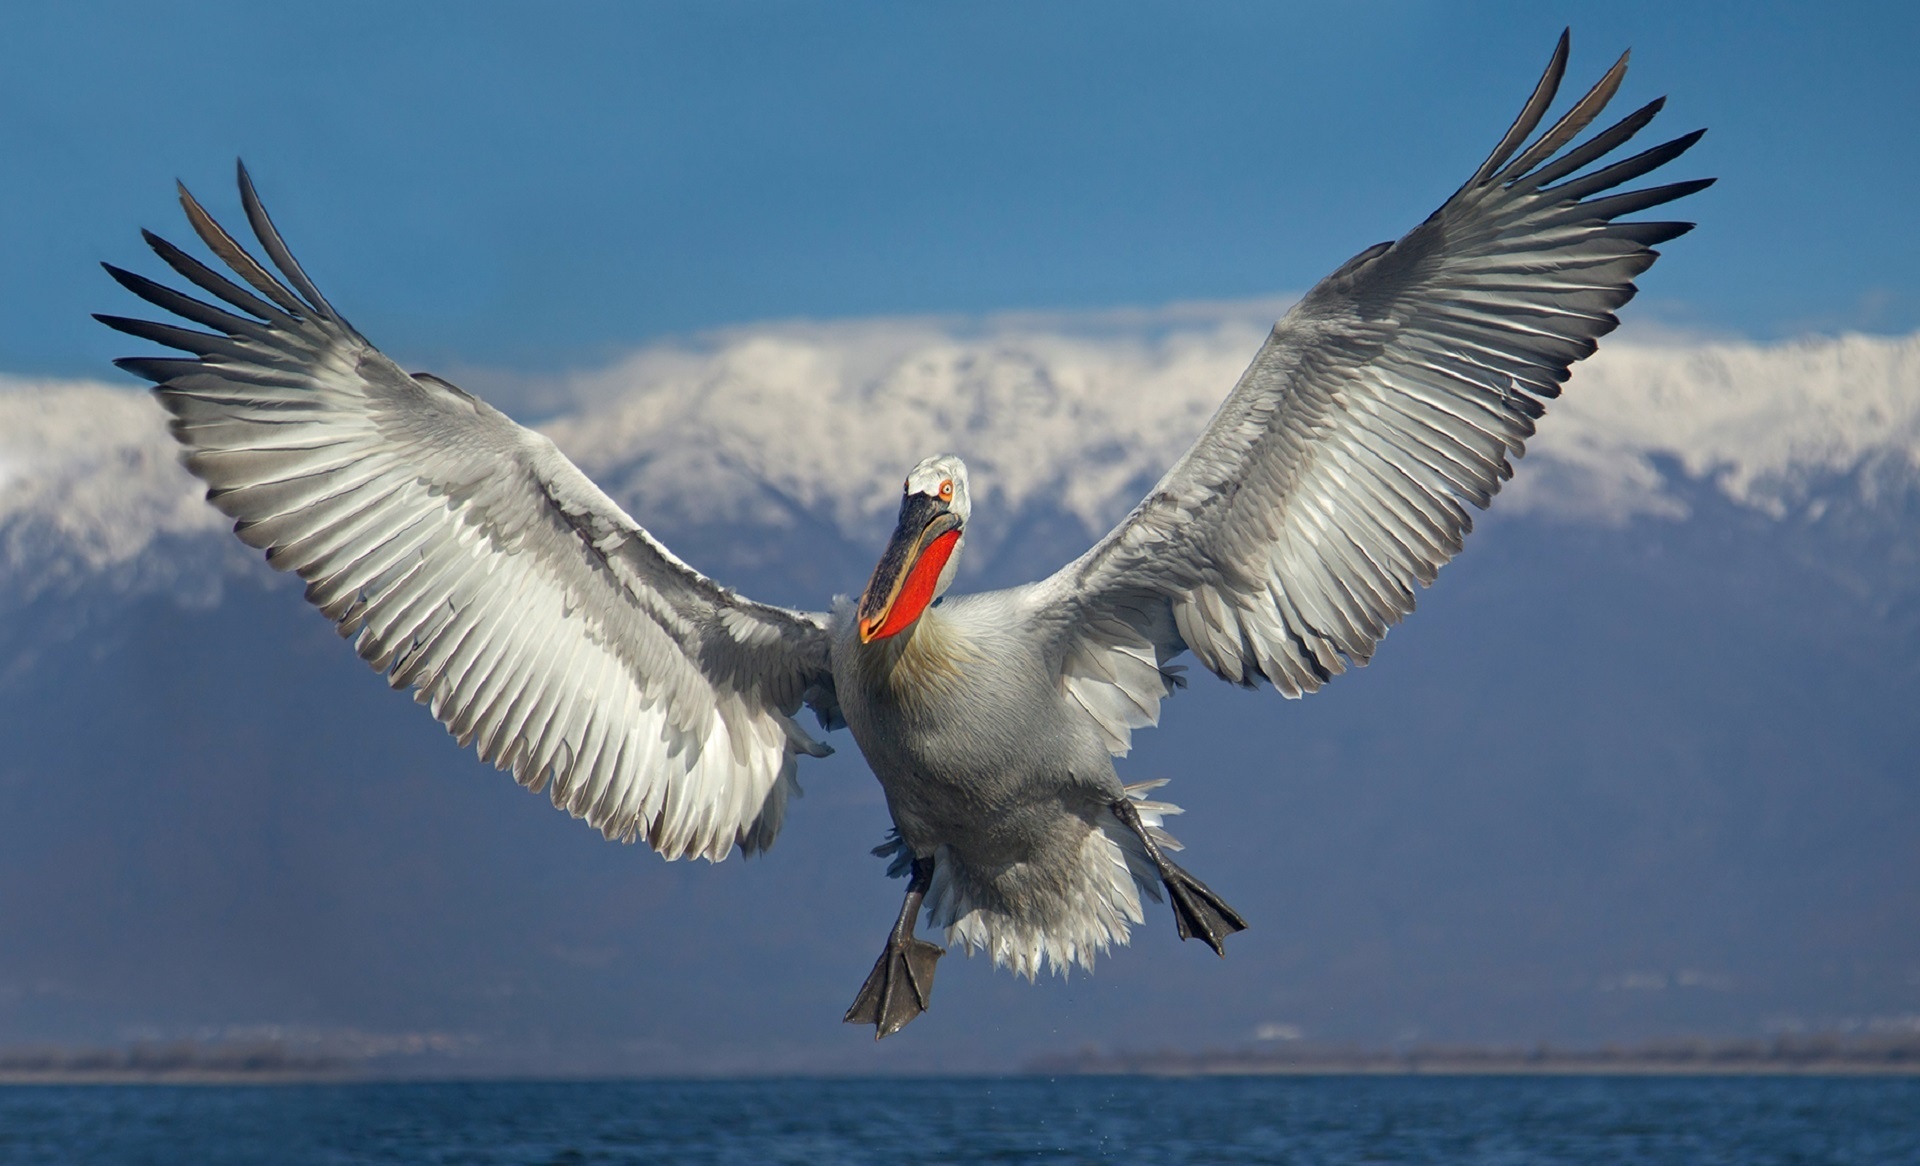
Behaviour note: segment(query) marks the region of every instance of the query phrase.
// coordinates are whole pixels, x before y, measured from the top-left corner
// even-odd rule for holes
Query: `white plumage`
[[[1183,678],[1173,660],[1186,651],[1217,676],[1298,696],[1361,663],[1463,542],[1471,507],[1487,506],[1574,362],[1590,354],[1663,242],[1691,225],[1617,220],[1701,189],[1705,180],[1607,194],[1685,152],[1698,132],[1591,170],[1651,121],[1659,101],[1574,146],[1620,85],[1625,57],[1551,128],[1534,138],[1565,69],[1564,35],[1544,77],[1493,155],[1436,213],[1397,242],[1368,248],[1320,283],[1282,319],[1200,438],[1126,519],[1087,553],[1046,580],[1005,591],[946,598],[971,514],[966,468],[954,457],[927,458],[908,475],[898,530],[859,603],[822,616],[745,601],[675,558],[545,440],[441,379],[404,373],[343,320],[291,258],[242,169],[241,201],[271,268],[255,260],[182,190],[195,232],[245,286],[149,234],[161,259],[215,303],[109,267],[130,291],[207,331],[110,316],[108,325],[193,355],[119,362],[156,383],[190,467],[244,540],[307,581],[307,595],[395,688],[410,687],[462,744],[613,838],[641,838],[670,858],[764,849],[780,828],[798,757],[827,753],[794,719],[805,703],[826,729],[849,728],[886,792],[897,833],[882,850],[911,881],[901,919],[848,1017],[893,1032],[924,1008],[938,951],[911,935],[921,905],[950,938],[1024,974],[1090,962],[1143,920],[1141,894],[1169,893],[1181,931],[1214,946],[1244,923],[1208,888],[1171,862],[1162,819],[1178,810],[1120,782],[1112,764]]]

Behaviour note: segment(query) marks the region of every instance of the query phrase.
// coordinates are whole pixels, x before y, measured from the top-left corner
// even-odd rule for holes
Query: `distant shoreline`
[[[1278,1045],[1208,1050],[1082,1050],[1036,1057],[1006,1073],[929,1074],[936,1077],[1085,1076],[1184,1078],[1273,1076],[1920,1077],[1920,1034],[1904,1035],[1799,1035],[1760,1040],[1674,1039],[1579,1049],[1546,1046],[1431,1046],[1381,1050],[1288,1041]],[[504,1061],[463,1066],[457,1058],[426,1062],[328,1053],[265,1042],[237,1044],[180,1042],[136,1045],[122,1049],[72,1048],[0,1049],[0,1086],[276,1086],[478,1080],[656,1080],[713,1078],[708,1073],[515,1072]],[[787,1077],[850,1078],[873,1075],[837,1065],[830,1072],[728,1073],[727,1078]]]
[[[1845,1061],[1796,1064],[1676,1064],[1648,1061],[1583,1062],[1487,1061],[1440,1061],[1239,1065],[1144,1064],[1136,1066],[1054,1068],[1046,1062],[1034,1062],[1028,1072],[1056,1076],[1147,1076],[1168,1078],[1274,1076],[1462,1076],[1715,1077],[1920,1076],[1920,1064],[1866,1064]]]
[[[300,1071],[271,1072],[194,1070],[149,1072],[123,1070],[77,1071],[58,1070],[23,1072],[0,1070],[0,1087],[24,1086],[163,1085],[175,1086],[282,1085],[344,1084],[381,1080],[352,1070],[320,1072]]]
[[[1455,1076],[1920,1076],[1920,1035],[1851,1037],[1821,1036],[1783,1036],[1769,1040],[1672,1040],[1588,1049],[1446,1046],[1383,1051],[1298,1044],[1259,1050],[1107,1052],[1093,1050],[1036,1058],[1026,1065],[1030,1071],[1059,1075],[1200,1076],[1362,1075]]]
[[[1604,1066],[1580,1063],[1550,1064],[1517,1061],[1404,1065],[1312,1065],[1104,1068],[1046,1069],[1037,1063],[1007,1077],[1154,1077],[1168,1079],[1255,1077],[1607,1077],[1633,1078],[1678,1077],[1875,1078],[1920,1076],[1920,1066],[1865,1065],[1848,1062],[1769,1066],[1675,1066],[1667,1064],[1622,1062]],[[674,1074],[590,1074],[584,1077],[565,1074],[391,1074],[375,1070],[320,1073],[178,1072],[148,1073],[121,1072],[32,1073],[0,1072],[0,1088],[156,1086],[187,1088],[244,1086],[261,1088],[404,1083],[424,1084],[466,1081],[679,1080]],[[721,1077],[702,1075],[686,1079],[751,1080],[762,1075],[748,1073]],[[819,1079],[863,1079],[864,1073],[818,1073]],[[780,1073],[770,1077],[814,1077],[807,1073]],[[1000,1074],[964,1073],[953,1077],[996,1077]]]
[[[276,1041],[220,1042],[141,1042],[124,1048],[76,1048],[46,1047],[0,1050],[0,1085],[94,1085],[148,1084],[215,1085],[242,1084],[302,1084],[364,1080],[365,1059],[287,1047]]]

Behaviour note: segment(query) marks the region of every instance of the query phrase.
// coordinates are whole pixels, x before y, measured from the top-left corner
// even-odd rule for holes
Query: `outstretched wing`
[[[642,529],[545,439],[438,377],[406,374],[336,313],[286,250],[242,166],[238,180],[247,218],[279,278],[252,257],[183,190],[180,198],[196,233],[251,291],[148,232],[147,241],[173,270],[220,302],[211,304],[110,265],[107,270],[136,296],[210,331],[101,315],[111,327],[197,357],[121,359],[118,365],[155,382],[190,469],[208,484],[208,500],[234,519],[237,536],[307,581],[306,595],[394,688],[408,687],[458,739],[535,791],[550,783],[552,801],[616,839],[642,838],[668,858],[764,849],[779,830],[799,754],[827,754],[793,719],[804,701],[834,719],[826,619],[749,602],[692,570]]]
[[[1565,148],[1598,116],[1625,76],[1625,56],[1552,127],[1528,144],[1558,89],[1569,49],[1564,33],[1547,70],[1515,123],[1479,170],[1432,216],[1397,242],[1368,248],[1320,283],[1283,318],[1200,438],[1136,509],[1091,551],[1030,591],[1037,619],[1053,624],[1067,685],[1124,750],[1129,729],[1152,723],[1169,680],[1161,665],[1185,648],[1221,677],[1248,685],[1267,679],[1291,697],[1314,690],[1352,663],[1364,664],[1390,626],[1414,608],[1416,586],[1429,584],[1472,526],[1467,506],[1487,507],[1574,362],[1591,354],[1657,254],[1652,248],[1691,229],[1688,223],[1615,221],[1703,189],[1711,179],[1605,194],[1679,156],[1701,136],[1699,131],[1582,174],[1642,129],[1663,105],[1657,100],[1571,149]]]

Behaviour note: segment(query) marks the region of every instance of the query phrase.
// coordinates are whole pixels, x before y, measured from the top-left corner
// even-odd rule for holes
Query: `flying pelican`
[[[143,237],[171,269],[217,304],[108,265],[114,279],[148,302],[209,331],[103,315],[109,327],[192,355],[116,362],[155,384],[188,465],[243,541],[307,582],[305,594],[394,688],[410,688],[461,744],[615,840],[642,839],[668,859],[763,851],[781,828],[799,757],[830,752],[795,719],[805,704],[825,730],[848,729],[883,788],[895,829],[879,852],[908,883],[900,914],[845,1019],[889,1036],[926,1009],[941,948],[914,934],[921,909],[948,939],[1031,978],[1044,966],[1085,965],[1143,921],[1141,895],[1170,901],[1179,934],[1219,951],[1245,920],[1172,858],[1154,783],[1123,784],[1113,764],[1183,678],[1171,662],[1185,651],[1224,680],[1299,696],[1366,661],[1471,529],[1467,505],[1486,508],[1574,363],[1592,353],[1664,243],[1693,224],[1617,220],[1704,189],[1706,179],[1608,194],[1690,149],[1701,130],[1593,170],[1659,112],[1659,99],[1570,149],[1619,88],[1627,56],[1538,138],[1567,63],[1564,32],[1540,81],[1493,153],[1433,215],[1399,240],[1367,248],[1319,283],[1282,318],[1198,440],[1124,520],[1087,552],[1042,581],[978,595],[948,595],[970,525],[970,481],[959,457],[931,456],[907,472],[896,530],[859,599],[813,614],[754,603],[675,558],[544,438],[441,378],[404,372],[332,308],[292,256],[240,166],[240,198],[266,267],[180,189],[189,224],[240,283],[149,232]]]

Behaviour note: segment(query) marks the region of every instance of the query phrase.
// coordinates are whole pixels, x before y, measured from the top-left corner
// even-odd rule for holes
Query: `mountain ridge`
[[[1244,304],[1178,306],[1157,312],[767,325],[641,349],[611,366],[536,385],[565,406],[539,426],[642,523],[789,530],[846,551],[873,542],[889,523],[901,471],[929,453],[954,447],[969,459],[980,504],[968,576],[989,577],[1023,523],[1065,521],[1090,542],[1126,511],[1196,436],[1260,342],[1270,300]],[[1576,521],[1619,523],[1637,515],[1681,517],[1685,507],[1665,484],[1677,470],[1778,519],[1810,500],[1815,486],[1858,472],[1862,495],[1920,473],[1920,334],[1897,339],[1853,335],[1778,343],[1616,338],[1582,366],[1545,419],[1500,508]],[[0,378],[0,569],[16,601],[87,578],[208,595],[239,562],[230,545],[211,558],[189,549],[225,526],[177,464],[158,409],[145,394],[95,383]],[[742,546],[713,568],[770,561]]]

